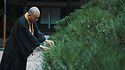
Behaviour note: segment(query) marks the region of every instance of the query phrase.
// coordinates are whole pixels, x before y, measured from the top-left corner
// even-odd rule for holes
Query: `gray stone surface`
[[[0,51],[0,62],[2,57],[3,51]]]

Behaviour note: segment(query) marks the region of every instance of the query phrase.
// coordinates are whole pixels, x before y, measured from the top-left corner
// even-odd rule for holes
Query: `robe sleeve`
[[[23,24],[25,23],[20,23],[17,25],[18,27],[17,31],[18,30],[16,33],[17,33],[16,36],[18,40],[18,43],[23,47],[29,51],[31,52],[32,51],[37,47],[41,44],[40,43],[38,39],[33,35],[30,33],[28,28],[26,24],[27,23]]]
[[[35,25],[37,30],[37,35],[36,36],[40,43],[41,43],[46,40],[46,39],[42,32],[41,33],[37,25],[37,24]]]

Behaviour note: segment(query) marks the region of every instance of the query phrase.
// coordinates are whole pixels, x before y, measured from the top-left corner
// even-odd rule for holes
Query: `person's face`
[[[39,13],[34,13],[36,14],[31,15],[33,14],[29,14],[29,21],[33,23],[37,21],[39,20],[37,19],[41,16],[40,15]]]

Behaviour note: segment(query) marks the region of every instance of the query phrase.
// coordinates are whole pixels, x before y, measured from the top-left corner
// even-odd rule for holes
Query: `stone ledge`
[[[1,62],[3,51],[0,51],[0,62]]]

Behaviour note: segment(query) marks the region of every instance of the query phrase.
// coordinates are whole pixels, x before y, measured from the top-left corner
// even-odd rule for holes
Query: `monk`
[[[40,48],[44,50],[48,49],[48,48],[41,45],[39,44],[42,43],[44,41],[49,44],[54,44],[54,42],[50,40],[48,40],[44,37],[43,32],[42,34],[38,28],[36,21],[38,21],[38,19],[40,16],[40,12],[38,8],[36,7],[31,7],[27,13],[26,13],[17,20],[12,28],[12,31],[11,29],[10,35],[7,41],[4,51],[0,65],[0,70],[26,70],[27,59],[30,54],[32,54],[34,49],[36,48]]]

